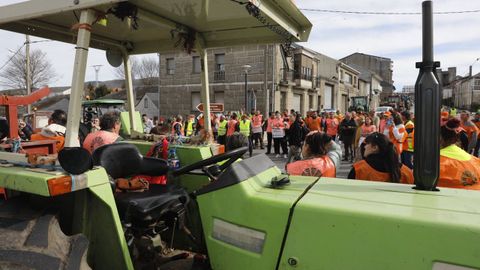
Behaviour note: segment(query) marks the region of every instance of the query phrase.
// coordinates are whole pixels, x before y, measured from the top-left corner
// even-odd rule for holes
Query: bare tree
[[[135,80],[141,80],[142,84],[146,86],[155,85],[158,83],[159,65],[158,60],[153,57],[144,58],[140,59],[131,57],[130,59],[132,67],[132,78]],[[125,79],[125,74],[123,64],[121,66],[115,69],[114,73],[118,79]]]
[[[0,73],[0,84],[6,87],[17,89],[27,89],[26,55],[23,50],[19,49],[17,53],[13,53],[9,55],[8,59],[11,59]],[[31,85],[32,89],[41,87],[46,85],[53,81],[57,76],[50,61],[46,58],[46,53],[39,49],[33,49],[30,54],[30,67]]]
[[[134,57],[130,57],[130,60],[132,72],[132,79],[134,80],[138,79],[138,62],[136,58]],[[125,79],[125,73],[124,66],[122,63],[119,67],[115,68],[114,69],[114,74],[116,78],[121,80]]]

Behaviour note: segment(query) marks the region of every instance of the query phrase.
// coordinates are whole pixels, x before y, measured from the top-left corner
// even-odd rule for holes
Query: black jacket
[[[301,146],[301,145],[309,131],[306,125],[302,125],[302,123],[298,121],[295,121],[290,127],[287,132],[288,137],[288,141],[290,145]]]

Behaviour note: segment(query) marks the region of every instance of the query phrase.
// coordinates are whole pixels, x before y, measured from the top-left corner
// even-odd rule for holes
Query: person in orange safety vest
[[[292,162],[287,164],[286,169],[287,173],[293,175],[313,176],[320,177],[336,177],[336,168],[340,163],[342,151],[340,146],[334,142],[330,136],[325,133],[317,131],[311,131],[306,137],[302,151],[303,159],[299,161]]]
[[[64,145],[66,129],[67,118],[67,114],[62,110],[55,110],[51,115],[48,121],[48,125],[43,128],[40,133],[32,134],[30,139],[31,141],[48,140],[55,140],[57,141],[56,145],[56,149],[57,153],[63,149]]]
[[[383,134],[376,132],[366,137],[365,142],[365,147],[363,155],[364,159],[355,163],[348,176],[349,179],[353,179],[373,181],[400,183],[413,184],[414,180],[412,171],[407,167],[403,165],[399,162],[398,156],[395,150],[393,143]]]
[[[440,156],[440,173],[437,186],[440,187],[444,187],[468,189],[480,190],[480,159],[471,155],[456,145],[459,138],[460,121],[456,118],[452,118],[443,125],[440,130],[440,141],[441,145]]]

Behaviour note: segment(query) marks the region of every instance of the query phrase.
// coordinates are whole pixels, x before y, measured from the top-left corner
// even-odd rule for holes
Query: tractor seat
[[[165,175],[168,171],[168,166],[166,161],[161,159],[147,157],[143,157],[135,146],[127,143],[116,143],[102,146],[95,150],[92,154],[94,165],[104,167],[107,172],[113,179],[124,178],[136,175],[141,175],[158,176]],[[127,216],[146,220],[159,217],[165,212],[175,205],[187,203],[188,195],[182,188],[172,185],[150,185],[150,189],[143,192],[137,192],[115,193],[115,198],[120,216],[122,219]]]
[[[107,172],[113,179],[124,178],[135,175],[164,176],[168,171],[168,165],[166,160],[149,157],[143,157],[134,145],[126,143],[115,143],[113,144],[103,145],[95,150],[92,155],[94,165],[104,167]]]
[[[115,193],[115,199],[120,216],[123,221],[127,215],[129,219],[146,221],[158,219],[168,211],[185,204],[188,200],[188,194],[184,189],[171,185],[163,186],[165,185],[150,185],[150,189],[143,192],[135,192]]]

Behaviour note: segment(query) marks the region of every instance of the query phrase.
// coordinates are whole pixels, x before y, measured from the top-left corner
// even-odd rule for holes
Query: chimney
[[[472,77],[472,65],[470,65],[469,68],[469,76]]]

